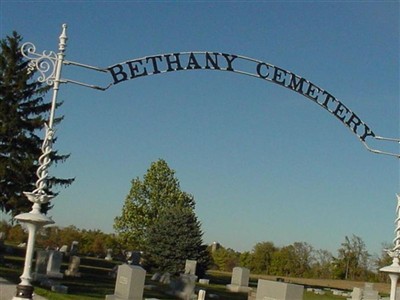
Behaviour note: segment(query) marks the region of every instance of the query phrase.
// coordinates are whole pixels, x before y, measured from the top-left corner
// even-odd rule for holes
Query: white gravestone
[[[113,259],[112,256],[112,249],[107,249],[107,253],[105,258],[104,259],[108,261],[111,261]]]
[[[68,251],[68,246],[66,245],[62,245],[59,250],[59,251],[63,253],[67,253]]]
[[[208,279],[199,279],[199,284],[201,284],[208,285],[210,282],[210,280]]]
[[[106,295],[106,300],[142,300],[146,273],[144,269],[139,266],[123,264],[118,267],[117,279],[116,280],[114,295]]]
[[[229,291],[234,292],[247,292],[251,290],[252,289],[248,287],[249,282],[250,270],[246,268],[240,267],[234,267],[232,273],[231,283],[226,286]]]
[[[49,255],[46,273],[49,278],[63,278],[63,274],[60,271],[61,265],[62,263],[63,253],[58,251],[49,251]]]
[[[184,274],[187,274],[196,275],[197,261],[195,260],[186,260],[185,265],[185,270]]]
[[[205,300],[206,292],[205,290],[199,290],[198,297],[198,299],[196,300]]]
[[[260,279],[259,278],[258,283],[256,296],[256,300],[266,300],[264,299],[273,300],[302,300],[303,298],[304,287],[300,285],[290,284],[282,282],[264,280]]]

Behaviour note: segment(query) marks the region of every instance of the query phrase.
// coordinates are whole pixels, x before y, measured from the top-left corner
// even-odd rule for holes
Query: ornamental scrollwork
[[[52,51],[43,51],[42,54],[36,53],[36,48],[34,44],[28,42],[23,44],[21,48],[21,54],[29,60],[31,61],[28,64],[28,74],[32,73],[35,69],[39,71],[40,75],[38,78],[38,82],[44,82],[50,86],[54,84],[54,79],[56,67],[57,57],[56,53]]]

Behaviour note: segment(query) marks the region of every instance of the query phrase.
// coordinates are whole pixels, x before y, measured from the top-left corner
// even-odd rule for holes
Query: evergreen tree
[[[168,164],[164,160],[160,160],[153,162],[142,180],[138,178],[132,180],[132,186],[123,206],[121,216],[115,217],[114,227],[120,239],[120,242],[128,247],[143,250],[145,246],[147,230],[150,224],[154,223],[163,211],[169,208],[177,206],[194,209],[195,205],[193,197],[185,192],[181,191],[179,182],[175,175],[175,171],[169,168]]]
[[[50,109],[50,104],[44,102],[43,97],[49,88],[32,79],[35,72],[27,74],[28,62],[22,55],[20,50],[22,38],[18,33],[13,32],[12,36],[8,36],[0,41],[0,170],[0,210],[13,216],[30,210],[32,203],[28,201],[23,192],[30,192],[34,190],[37,178],[36,173],[38,165],[38,159],[41,154],[41,148],[43,141],[38,135],[44,127],[45,118]],[[50,189],[56,185],[69,185],[74,180],[68,179],[49,178],[47,193],[51,194]],[[53,162],[64,161],[69,156],[52,153]],[[42,206],[42,212],[46,212],[50,207],[48,203]],[[56,123],[61,120],[57,118]]]
[[[168,209],[162,212],[156,222],[149,227],[148,232],[148,246],[145,253],[146,264],[150,267],[163,272],[167,271],[174,274],[180,273],[184,272],[186,259],[197,260],[197,275],[204,275],[211,261],[210,254],[205,245],[202,245],[202,236],[201,225],[191,208],[175,206]]]

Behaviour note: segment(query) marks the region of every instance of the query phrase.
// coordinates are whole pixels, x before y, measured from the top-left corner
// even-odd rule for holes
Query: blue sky
[[[202,224],[205,242],[219,241],[225,246],[241,251],[250,250],[258,242],[271,240],[280,247],[298,241],[308,242],[317,249],[337,250],[345,237],[354,234],[363,238],[370,252],[379,254],[382,242],[390,242],[394,237],[396,195],[399,191],[399,159],[368,152],[354,134],[329,113],[303,96],[269,82],[228,72],[199,71],[175,72],[123,82],[103,92],[68,84],[61,86],[58,99],[65,102],[56,114],[66,116],[57,129],[58,140],[55,147],[62,153],[71,153],[70,160],[49,170],[53,175],[76,178],[75,183],[53,200],[54,207],[50,213],[58,226],[75,225],[80,228],[95,229],[112,232],[113,219],[120,213],[132,179],[143,176],[152,162],[163,157],[175,171],[183,190],[195,196],[197,215]],[[136,58],[158,54],[185,51],[213,51],[242,55],[260,60],[294,72],[328,91],[352,110],[380,136],[399,137],[399,1],[219,1],[1,1],[0,12],[1,38],[16,30],[28,41],[33,42],[39,52],[50,50],[57,51],[61,24],[68,23],[66,59],[96,66],[105,67]],[[64,77],[95,84],[104,84],[110,81],[109,76],[66,66],[63,71]],[[399,153],[399,146],[381,142],[372,145]]]

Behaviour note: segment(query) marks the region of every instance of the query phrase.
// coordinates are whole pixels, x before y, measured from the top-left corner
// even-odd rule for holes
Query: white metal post
[[[52,151],[52,147],[54,135],[53,125],[59,87],[67,37],[66,32],[67,27],[64,23],[60,37],[59,50],[57,56],[52,51],[50,54],[36,55],[35,48],[32,44],[28,44],[28,54],[32,54],[36,56],[29,65],[31,70],[35,67],[40,70],[49,70],[50,66],[54,66],[54,70],[47,79],[44,74],[38,81],[46,81],[47,84],[53,84],[53,94],[49,119],[46,129],[45,137],[42,147],[42,154],[39,159],[39,167],[37,171],[38,180],[36,182],[36,189],[32,192],[24,192],[29,201],[33,202],[32,210],[28,213],[24,213],[18,215],[14,218],[27,227],[28,231],[28,239],[23,273],[20,277],[21,281],[16,290],[16,294],[12,300],[23,300],[32,299],[33,287],[31,283],[32,277],[32,272],[31,272],[36,233],[43,226],[54,223],[52,219],[41,213],[41,205],[50,201],[54,196],[46,194],[48,171],[51,160],[50,156]],[[23,55],[27,56],[24,52]]]
[[[397,216],[395,222],[396,229],[395,230],[394,248],[390,250],[387,250],[388,255],[393,258],[391,266],[382,267],[379,271],[388,273],[389,277],[391,281],[390,300],[396,300],[397,298],[396,296],[397,284],[400,273],[399,256],[400,258],[400,195],[397,193],[397,204],[396,208]]]

